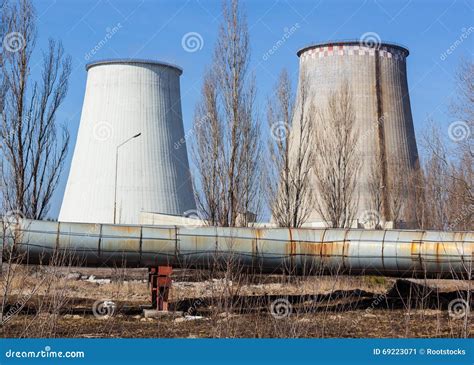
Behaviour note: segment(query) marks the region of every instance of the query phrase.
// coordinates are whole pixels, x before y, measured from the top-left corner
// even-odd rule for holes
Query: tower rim
[[[91,62],[86,64],[85,68],[88,72],[90,68],[103,65],[116,64],[127,64],[148,65],[155,65],[167,67],[178,71],[179,75],[183,74],[183,69],[176,65],[170,63],[157,60],[146,59],[130,58],[119,58],[115,59],[104,59]]]
[[[299,49],[296,54],[299,57],[305,52],[311,49],[313,49],[327,46],[348,45],[359,45],[364,46],[370,48],[379,48],[380,46],[384,46],[394,48],[399,50],[405,53],[405,58],[410,54],[409,50],[406,46],[393,42],[380,42],[376,47],[372,47],[365,45],[363,41],[355,39],[350,40],[337,40],[324,42],[320,42],[312,43]]]

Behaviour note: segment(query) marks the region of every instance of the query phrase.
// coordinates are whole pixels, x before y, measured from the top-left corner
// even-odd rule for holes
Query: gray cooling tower
[[[415,137],[407,82],[406,61],[409,51],[405,48],[395,44],[383,43],[370,47],[356,41],[317,44],[306,47],[296,52],[300,59],[300,81],[302,69],[308,74],[312,98],[317,107],[324,107],[330,93],[346,82],[352,95],[353,105],[359,136],[358,150],[362,165],[358,180],[359,205],[356,219],[364,220],[369,212],[374,211],[369,184],[374,164],[380,165],[381,180],[380,185],[383,196],[383,207],[379,213],[383,221],[393,221],[395,189],[391,182],[397,181],[402,187],[402,192],[396,194],[402,196],[398,224],[413,225],[414,205],[413,190],[408,188],[409,182],[408,177],[418,169],[418,155]],[[322,219],[315,211],[311,218],[312,222]]]
[[[141,211],[178,215],[195,208],[182,120],[180,93],[180,68],[162,62],[126,59],[94,62],[85,66],[88,73],[86,89],[80,124],[69,176],[59,216],[59,221],[78,222],[107,223],[115,223],[128,224],[139,223],[139,216]]]

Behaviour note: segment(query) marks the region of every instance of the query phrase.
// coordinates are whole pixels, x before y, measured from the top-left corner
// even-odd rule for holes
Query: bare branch
[[[310,183],[313,154],[312,146],[314,115],[314,109],[309,96],[309,87],[307,77],[303,76],[300,82],[298,109],[294,116],[294,99],[290,81],[287,72],[283,71],[280,76],[275,99],[269,102],[267,116],[269,127],[271,131],[268,146],[269,151],[268,174],[266,181],[266,191],[272,213],[272,218],[279,226],[288,227],[299,227],[306,222],[312,209],[312,194]]]
[[[248,212],[253,210],[255,214],[259,206],[259,178],[260,132],[259,123],[255,110],[255,77],[247,72],[250,57],[249,36],[245,17],[241,11],[237,0],[224,3],[223,19],[215,49],[213,65],[204,80],[202,100],[197,108],[194,122],[195,138],[193,150],[194,160],[197,170],[194,183],[197,193],[198,204],[206,220],[213,224],[225,226],[247,225]],[[202,123],[203,118],[208,122]]]
[[[318,111],[319,122],[315,132],[315,154],[314,172],[317,188],[316,207],[321,217],[333,227],[349,227],[355,216],[358,207],[357,186],[357,178],[361,165],[357,150],[358,131],[355,124],[355,116],[352,101],[352,96],[347,81],[340,88],[329,95],[326,108]]]
[[[8,33],[18,33],[18,49],[6,50],[2,59],[2,72],[5,88],[3,95],[4,103],[0,133],[0,142],[2,154],[2,199],[7,210],[21,211],[25,216],[36,219],[44,218],[49,209],[49,204],[59,179],[65,161],[70,134],[63,127],[61,136],[57,136],[58,126],[56,120],[57,112],[67,93],[69,76],[71,71],[71,59],[65,55],[61,44],[50,39],[48,48],[43,54],[43,65],[41,81],[30,80],[30,67],[31,57],[36,41],[36,18],[34,8],[29,0],[22,0],[19,5],[11,8],[3,16],[8,19]]]

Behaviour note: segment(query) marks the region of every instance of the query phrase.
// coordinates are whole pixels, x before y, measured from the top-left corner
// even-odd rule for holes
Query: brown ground
[[[450,301],[466,295],[470,283],[466,281],[437,280],[415,282],[379,277],[366,277],[326,276],[299,278],[286,278],[279,276],[251,277],[243,275],[225,277],[222,273],[212,275],[208,272],[178,271],[173,274],[174,280],[170,298],[172,311],[187,312],[193,316],[184,317],[182,313],[155,319],[142,317],[142,308],[149,305],[149,290],[147,286],[147,271],[139,269],[128,270],[69,268],[62,269],[17,267],[8,295],[4,313],[19,307],[17,303],[25,303],[21,310],[11,315],[2,327],[1,337],[226,337],[472,337],[474,333],[471,313],[467,317],[455,318],[450,316],[447,308]],[[93,303],[106,299],[113,301],[117,307],[112,316],[93,316]],[[281,317],[271,315],[271,303],[282,298],[291,303],[291,310]],[[7,271],[4,266],[1,280],[5,284]]]

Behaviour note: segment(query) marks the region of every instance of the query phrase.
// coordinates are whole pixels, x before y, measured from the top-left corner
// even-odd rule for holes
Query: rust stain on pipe
[[[311,256],[317,256],[321,257],[322,255],[322,251],[321,253],[322,248],[322,244],[320,243],[316,243],[300,242],[299,246],[301,254]]]
[[[288,269],[299,274],[310,268],[318,272],[332,272],[336,268],[340,274],[372,273],[390,276],[437,277],[472,277],[474,238],[474,232],[453,232],[386,230],[383,234],[377,230],[329,229],[265,229],[210,227],[189,228],[185,227],[95,225],[91,224],[36,221],[23,219],[16,224],[9,224],[4,232],[4,250],[14,246],[17,253],[23,257],[24,263],[37,264],[54,252],[76,251],[83,255],[81,264],[86,266],[119,265],[126,267],[144,267],[165,263],[180,267],[198,266],[202,268],[213,267],[213,262],[235,255],[245,268],[262,270],[269,273]]]

